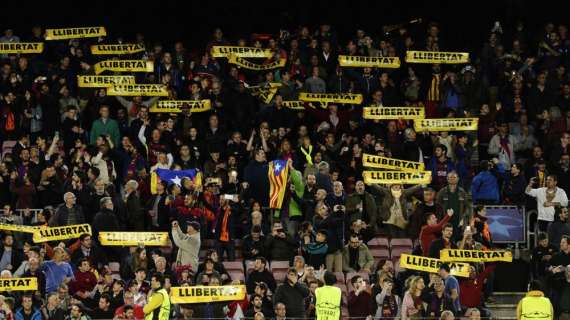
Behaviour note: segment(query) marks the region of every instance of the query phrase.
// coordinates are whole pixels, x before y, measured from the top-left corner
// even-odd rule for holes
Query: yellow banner
[[[152,61],[140,60],[106,60],[96,63],[94,66],[95,73],[99,74],[105,71],[124,72],[154,72],[154,65]]]
[[[177,287],[172,287],[170,291],[171,297],[171,302],[175,304],[188,303],[203,303],[225,301],[230,301],[243,300],[246,295],[246,289],[245,285],[227,285],[223,286],[199,286]]]
[[[179,113],[185,111],[193,113],[207,111],[211,109],[211,102],[208,98],[203,100],[165,100],[159,101],[151,107],[149,111],[152,113]]]
[[[266,64],[257,64],[235,55],[230,55],[228,61],[230,64],[234,64],[247,69],[259,71],[275,69],[276,68],[280,68],[284,67],[286,63],[286,59],[283,58],[273,62]]]
[[[23,225],[15,225],[0,223],[0,230],[29,233],[34,233],[36,229],[40,228],[39,227]]]
[[[134,246],[138,245],[153,246],[164,246],[168,245],[168,232],[99,232],[99,240],[101,245],[108,246]]]
[[[78,86],[84,88],[106,88],[110,87],[114,85],[125,84],[135,84],[135,76],[102,76],[88,75],[86,76],[78,76]]]
[[[496,262],[494,261],[512,262],[513,257],[511,252],[502,250],[492,251],[471,250],[451,249],[444,249],[440,251],[440,259],[445,262],[450,261],[477,262]]]
[[[38,283],[36,277],[27,277],[25,278],[4,278],[0,279],[0,292],[7,291],[34,291],[38,290]]]
[[[427,184],[431,183],[431,171],[414,172],[398,171],[364,171],[363,174],[365,184]]]
[[[400,68],[400,59],[397,57],[379,57],[359,56],[355,56],[339,55],[338,60],[341,67],[360,67],[383,68]]]
[[[477,130],[478,126],[478,118],[436,118],[432,119],[419,119],[414,121],[414,128],[417,132],[430,131],[473,131]]]
[[[43,42],[20,42],[18,43],[0,43],[0,54],[20,54],[35,53],[39,53],[43,52],[44,46]]]
[[[424,108],[418,107],[364,107],[363,110],[363,117],[366,119],[381,120],[404,119],[421,119],[425,118],[425,112]]]
[[[115,85],[108,87],[107,91],[107,95],[112,96],[168,96],[168,91],[166,85],[156,84],[128,84],[124,85]]]
[[[432,273],[438,273],[440,267],[444,262],[439,259],[431,258],[427,257],[404,254],[402,254],[400,258],[400,267],[407,269]],[[455,276],[464,277],[469,277],[469,264],[460,262],[452,262],[449,263],[451,275]]]
[[[389,158],[367,154],[363,154],[363,158],[362,159],[364,167],[377,168],[385,169],[390,170],[400,170],[410,172],[417,172],[424,171],[425,167],[424,163],[420,162],[402,160],[398,159]]]
[[[131,54],[145,51],[145,46],[142,44],[101,44],[97,45],[91,45],[91,53],[94,55],[112,55]]]
[[[276,82],[272,82],[267,84],[263,86],[255,86],[249,87],[247,88],[253,96],[257,96],[264,102],[262,103],[268,104],[270,103],[280,87],[284,85],[281,83]]]
[[[333,93],[307,93],[303,92],[299,94],[299,100],[307,102],[319,102],[324,104],[329,103],[357,104],[361,104],[363,100],[363,96],[361,94],[345,93],[341,93],[337,94]]]
[[[411,63],[418,63],[441,64],[460,64],[469,62],[469,53],[461,52],[445,52],[423,51],[407,51],[406,62]]]
[[[43,227],[36,229],[33,235],[33,242],[38,243],[52,241],[64,240],[78,238],[83,234],[87,234],[91,235],[91,228],[89,224],[83,224],[79,225],[73,225],[57,227]]]
[[[296,100],[298,101],[283,101],[282,104],[285,107],[294,110],[303,110],[305,109],[304,102],[302,101]]]
[[[232,55],[243,58],[267,58],[272,57],[273,53],[271,49],[267,49],[252,47],[225,46],[224,46],[213,46],[211,49],[211,53],[212,57],[217,58],[228,58]]]
[[[50,29],[45,29],[45,40],[60,40],[82,38],[96,37],[107,36],[105,27],[100,26],[98,27],[86,27],[72,28]]]

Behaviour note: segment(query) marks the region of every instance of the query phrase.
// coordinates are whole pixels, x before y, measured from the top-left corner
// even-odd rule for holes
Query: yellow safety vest
[[[160,289],[154,294],[162,294],[163,298],[163,300],[162,304],[159,308],[154,310],[150,313],[145,316],[145,320],[169,320],[170,318],[170,314],[171,304],[169,295],[165,289]]]
[[[336,320],[340,319],[341,311],[341,289],[337,287],[325,285],[325,286],[317,288],[315,292],[316,298],[316,320]]]
[[[551,303],[549,299],[545,297],[528,296],[523,298],[521,302],[521,320],[530,319],[553,319]]]

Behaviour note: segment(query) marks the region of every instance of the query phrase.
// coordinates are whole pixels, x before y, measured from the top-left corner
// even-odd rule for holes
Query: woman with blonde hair
[[[421,296],[422,291],[425,287],[424,281],[422,277],[418,276],[412,276],[407,283],[407,287],[408,289],[405,294],[402,302],[401,319],[404,320],[411,319],[415,319],[423,317],[424,310],[423,306],[423,302]]]

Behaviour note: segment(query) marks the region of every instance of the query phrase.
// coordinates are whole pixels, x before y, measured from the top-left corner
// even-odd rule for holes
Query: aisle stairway
[[[519,301],[525,296],[525,292],[495,292],[493,295],[495,302],[491,304],[489,303],[486,304],[490,310],[492,314],[492,319],[503,320],[507,320],[516,319],[516,307]]]

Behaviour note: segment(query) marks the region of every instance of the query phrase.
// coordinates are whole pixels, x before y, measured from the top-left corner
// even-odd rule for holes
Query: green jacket
[[[295,189],[295,196],[299,199],[303,198],[305,186],[304,185],[302,176],[300,172],[296,170],[291,170],[289,173],[290,179],[289,181],[294,185]],[[303,215],[302,208],[302,203],[296,201],[293,195],[289,199],[288,209],[289,211],[289,217],[298,217]],[[281,210],[275,210],[274,217],[279,219]]]
[[[93,122],[90,134],[90,144],[94,144],[98,136],[103,135],[108,135],[111,137],[113,145],[118,147],[120,140],[120,133],[117,121],[113,119],[107,119],[106,124],[99,118]]]

